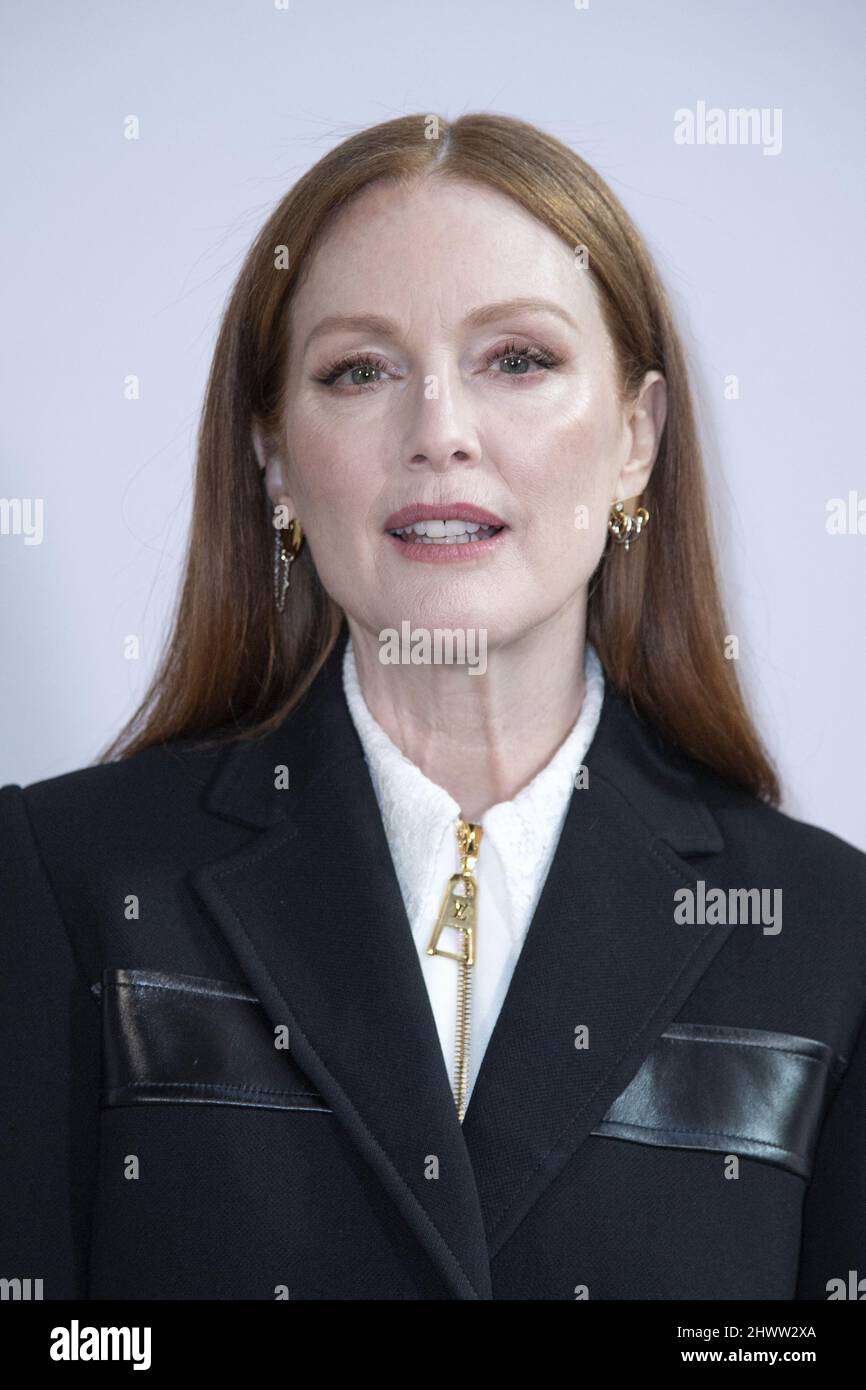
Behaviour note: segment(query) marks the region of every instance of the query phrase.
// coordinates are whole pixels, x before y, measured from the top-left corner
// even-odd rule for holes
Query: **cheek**
[[[346,432],[324,427],[301,427],[294,431],[288,443],[288,453],[293,462],[291,473],[291,488],[301,514],[307,518],[307,528],[311,534],[331,535],[339,530],[347,542],[372,507],[376,491],[373,470],[364,464],[364,452],[357,439],[347,438]]]
[[[567,421],[561,419],[534,434],[530,451],[515,470],[514,487],[527,520],[527,535],[544,539],[545,543],[573,552],[576,541],[584,547],[604,534],[609,508],[610,473],[614,460],[609,422],[600,411],[576,410]]]
[[[373,467],[345,438],[335,439],[331,431],[328,436],[308,437],[305,450],[294,455],[299,461],[293,476],[296,505],[303,521],[311,554],[323,586],[339,604],[352,610],[362,591],[376,583],[377,566],[383,559],[375,543],[375,519],[382,511],[381,486]]]

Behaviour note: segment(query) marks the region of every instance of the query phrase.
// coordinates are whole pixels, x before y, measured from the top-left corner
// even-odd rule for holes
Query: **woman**
[[[866,1267],[866,935],[866,855],[780,811],[778,781],[743,703],[719,597],[687,368],[663,289],[634,226],[599,176],[566,147],[520,120],[474,114],[451,124],[413,115],[361,132],[328,154],[285,196],[251,249],[224,317],[205,403],[187,573],[171,640],[143,707],[97,766],[1,793],[6,887],[4,1057],[7,1116],[3,1274],[44,1279],[44,1297],[299,1299],[827,1299]]]

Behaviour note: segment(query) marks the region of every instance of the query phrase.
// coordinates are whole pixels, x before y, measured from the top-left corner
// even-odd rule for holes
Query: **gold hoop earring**
[[[650,514],[646,508],[640,507],[633,516],[624,511],[623,501],[612,503],[608,524],[608,530],[616,544],[623,545],[627,552],[634,541],[638,540],[649,520]]]
[[[286,592],[290,586],[290,569],[300,550],[303,542],[303,533],[301,525],[297,518],[292,518],[286,528],[279,526],[276,519],[278,509],[275,509],[273,523],[275,530],[274,569],[274,595],[277,612],[284,612]],[[288,532],[288,550],[284,543],[282,532],[285,528]]]

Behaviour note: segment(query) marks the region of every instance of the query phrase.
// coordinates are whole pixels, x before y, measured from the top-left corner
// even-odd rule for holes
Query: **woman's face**
[[[587,584],[603,551],[611,500],[638,495],[646,484],[664,416],[664,383],[652,372],[638,408],[624,412],[617,399],[614,355],[588,273],[561,240],[506,196],[471,184],[419,182],[408,191],[383,183],[371,186],[345,209],[317,247],[292,303],[282,472],[279,460],[269,462],[266,481],[272,502],[284,498],[302,524],[322,585],[352,620],[373,634],[402,625],[486,629],[489,646],[514,640],[569,605],[585,605]],[[418,506],[442,520],[459,516],[449,532],[460,535],[460,503],[491,513],[503,527],[490,539],[469,541],[468,535],[488,535],[471,516],[462,542],[403,541],[388,533]]]

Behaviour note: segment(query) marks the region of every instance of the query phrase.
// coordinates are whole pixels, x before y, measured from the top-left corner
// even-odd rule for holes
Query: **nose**
[[[472,461],[471,452],[461,448],[437,447],[431,444],[426,451],[415,452],[409,461],[414,467],[425,466],[430,470],[437,473],[446,471],[454,464],[467,464]]]
[[[412,404],[413,416],[405,455],[410,466],[442,472],[455,465],[473,465],[479,461],[481,453],[478,431],[468,395],[455,373],[446,366],[440,366],[439,371],[428,374],[419,382],[417,392]]]

